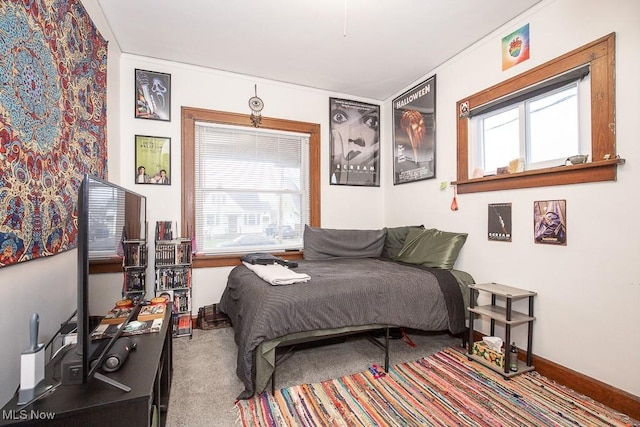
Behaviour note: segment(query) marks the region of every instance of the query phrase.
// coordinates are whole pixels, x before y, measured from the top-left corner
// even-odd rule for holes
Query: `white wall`
[[[74,249],[57,255],[1,268],[0,273],[0,282],[3,286],[6,297],[6,304],[0,312],[0,336],[4,337],[0,350],[0,407],[9,401],[19,386],[20,370],[20,353],[29,346],[29,319],[34,312],[39,314],[40,322],[39,341],[46,343],[76,308],[77,271],[77,251]],[[121,54],[117,43],[109,43],[108,48],[107,83],[107,123],[108,155],[110,159],[119,157],[120,102],[119,83],[119,58]],[[107,41],[112,40],[113,36],[95,0],[81,1],[100,32]],[[119,163],[110,161],[108,166],[111,174],[118,171]],[[121,283],[121,275],[117,280]]]
[[[533,349],[535,354],[636,395],[640,395],[639,342],[640,310],[640,228],[637,223],[640,213],[637,185],[640,180],[640,146],[637,134],[637,100],[639,95],[640,41],[640,3],[635,0],[614,0],[604,3],[594,0],[546,0],[520,18],[511,22],[424,77],[437,75],[437,176],[435,180],[385,187],[385,223],[398,225],[419,223],[451,231],[468,232],[469,236],[456,267],[472,273],[477,282],[498,282],[536,291]],[[439,182],[456,180],[456,102],[466,97],[606,35],[616,31],[616,89],[617,153],[628,162],[619,167],[617,182],[584,184],[458,195],[459,211],[451,211],[452,187],[440,192]],[[565,199],[567,204],[567,247],[533,244],[533,201]],[[531,59],[506,71],[501,71],[500,38],[530,23]],[[511,243],[487,241],[488,203],[512,202],[513,239]],[[514,330],[516,344],[526,348],[526,326]],[[383,128],[391,139],[389,117]],[[387,170],[393,166],[388,157],[384,165]],[[482,332],[490,333],[486,321]],[[412,85],[398,89],[396,96]]]
[[[256,83],[258,94],[266,104],[262,116],[306,122],[319,123],[321,127],[321,158],[322,178],[321,195],[322,201],[321,224],[326,227],[347,228],[379,228],[383,226],[383,191],[379,188],[364,188],[329,185],[329,157],[328,112],[330,96],[347,97],[343,94],[334,93],[192,66],[126,54],[122,56],[120,71],[122,77],[121,88],[122,108],[120,137],[123,144],[119,159],[121,171],[118,181],[124,186],[147,196],[148,200],[148,219],[151,230],[157,220],[181,221],[181,106],[192,107],[249,114],[248,99],[254,95]],[[171,74],[171,122],[166,122],[134,118],[133,101],[135,69],[144,69]],[[136,169],[134,147],[135,134],[171,137],[171,186],[139,185],[134,183]],[[226,284],[226,279],[230,268],[195,269],[193,273],[193,307],[195,312],[201,306],[218,302]],[[366,102],[376,102],[369,99],[359,99]]]

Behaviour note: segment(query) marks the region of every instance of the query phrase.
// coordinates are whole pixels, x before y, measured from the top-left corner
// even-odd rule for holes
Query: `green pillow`
[[[410,230],[407,236],[403,247],[393,260],[413,264],[422,265],[428,267],[438,268],[451,270],[457,260],[459,253],[467,238],[468,233],[459,233],[447,232],[435,229],[427,229],[425,230]]]
[[[424,230],[424,225],[418,226],[404,226],[385,228],[386,232],[386,235],[381,257],[391,258],[391,259],[395,258],[403,247],[407,236],[409,232],[414,229],[419,230]]]

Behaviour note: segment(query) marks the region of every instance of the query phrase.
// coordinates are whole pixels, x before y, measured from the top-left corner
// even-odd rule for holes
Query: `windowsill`
[[[617,166],[625,163],[625,159],[616,158],[616,159],[598,161],[575,165],[561,166],[533,170],[510,174],[498,175],[455,181],[451,183],[457,186],[457,193],[459,194],[528,188],[550,186],[616,180]]]
[[[122,265],[123,262],[122,257],[116,256],[110,258],[90,259],[89,262],[89,273],[92,274],[115,273],[124,271]]]
[[[234,254],[212,255],[197,253],[193,258],[193,268],[197,268],[220,267],[241,265],[241,258],[246,254]],[[273,252],[272,255],[290,260],[301,259],[303,258],[303,253],[301,249],[300,251]]]

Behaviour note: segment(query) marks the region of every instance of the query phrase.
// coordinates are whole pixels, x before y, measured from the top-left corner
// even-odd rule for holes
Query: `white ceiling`
[[[385,100],[540,1],[536,0],[207,0],[98,0],[122,52],[173,61],[379,100]]]

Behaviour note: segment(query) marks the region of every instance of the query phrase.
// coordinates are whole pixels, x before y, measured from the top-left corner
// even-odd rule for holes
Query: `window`
[[[299,252],[286,252],[302,248],[302,232],[305,224],[319,226],[320,200],[320,126],[316,124],[275,119],[263,117],[260,128],[253,127],[249,115],[222,112],[182,107],[182,176],[183,198],[182,232],[196,237],[198,251],[204,253],[194,258],[194,267],[206,267],[238,264],[243,253],[260,251],[285,254],[290,258],[300,257]]]
[[[625,161],[616,157],[615,149],[615,33],[602,38],[458,102],[457,147],[457,190],[459,194],[499,190],[615,180],[618,165]],[[518,172],[493,176],[485,176],[486,174],[521,158],[524,165]],[[589,155],[590,163],[564,166],[565,158],[578,153]]]
[[[578,154],[589,154],[591,149],[589,126],[580,126],[579,117],[590,116],[590,103],[580,103],[579,99],[589,99],[589,78],[585,75],[576,80],[556,88],[540,87],[523,96],[521,101],[507,100],[496,104],[486,112],[478,114],[470,113],[470,149],[473,154],[469,172],[472,177],[494,175],[502,168],[511,166],[518,171],[557,166],[563,164],[568,157]],[[581,128],[585,128],[583,137],[579,136]],[[484,111],[488,109],[477,108]],[[582,72],[588,72],[588,68]]]
[[[302,233],[305,224],[309,224],[309,135],[287,132],[223,125],[206,122],[195,122],[195,172],[196,240],[199,251],[211,254],[233,252],[281,251],[287,249],[302,249]],[[282,233],[283,226],[292,233]]]

